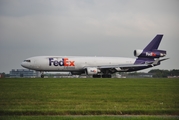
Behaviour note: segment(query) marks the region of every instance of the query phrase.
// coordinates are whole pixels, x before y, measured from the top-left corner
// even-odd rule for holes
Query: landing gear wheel
[[[110,75],[108,75],[108,78],[112,78],[112,76]]]
[[[41,78],[44,78],[44,74],[41,74]]]
[[[93,75],[93,78],[101,78],[101,75]]]
[[[109,75],[104,75],[106,74],[102,75],[102,78],[111,78],[113,76]]]
[[[40,75],[41,73],[40,77],[43,78],[44,78],[45,74],[44,76],[44,71],[40,71]]]

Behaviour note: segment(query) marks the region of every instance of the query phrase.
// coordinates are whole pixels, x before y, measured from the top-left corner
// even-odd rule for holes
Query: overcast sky
[[[159,66],[152,68],[153,69],[179,69],[179,1],[177,0],[0,0],[0,72],[4,72],[8,73],[12,69],[22,68],[20,64],[25,59],[32,56],[49,55],[62,55],[85,56],[109,56],[130,57],[134,58],[133,53],[134,49],[142,49],[158,34],[165,34],[160,45],[159,49],[167,50],[167,55],[170,59],[164,62]]]

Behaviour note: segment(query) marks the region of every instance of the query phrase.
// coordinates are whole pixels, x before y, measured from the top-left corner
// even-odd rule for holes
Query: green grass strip
[[[179,79],[114,79],[69,79],[65,78],[59,79],[52,79],[54,78],[45,79],[15,78],[17,79],[10,78],[8,79],[0,79],[0,115],[65,115],[126,115],[124,114],[133,115],[179,115]]]

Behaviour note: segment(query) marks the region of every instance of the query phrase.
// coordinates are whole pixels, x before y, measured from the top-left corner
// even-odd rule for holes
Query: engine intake
[[[139,57],[152,58],[157,58],[166,56],[166,51],[162,50],[156,50],[148,51],[138,50],[134,50],[134,56]]]

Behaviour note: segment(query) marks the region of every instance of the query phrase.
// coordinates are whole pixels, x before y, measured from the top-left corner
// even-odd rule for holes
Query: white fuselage
[[[39,56],[35,57],[32,57],[27,59],[23,61],[21,65],[26,68],[39,71],[79,71],[84,69],[84,67],[92,67],[108,65],[128,64],[134,64],[134,63],[136,59],[131,58],[117,57],[89,57],[71,56]]]

